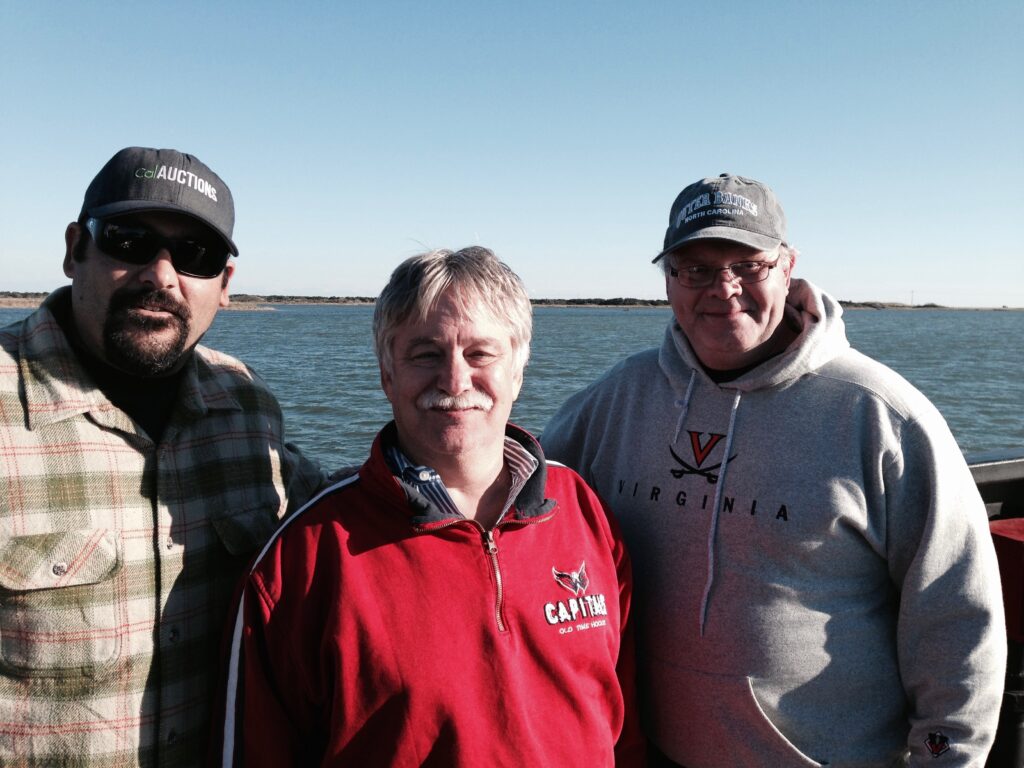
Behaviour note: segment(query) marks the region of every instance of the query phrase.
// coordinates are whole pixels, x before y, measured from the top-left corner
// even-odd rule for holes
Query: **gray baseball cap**
[[[666,254],[693,240],[702,239],[723,239],[739,243],[762,251],[771,250],[786,242],[786,219],[780,203],[770,188],[755,180],[728,174],[713,178],[705,178],[684,188],[672,205],[663,249],[651,262],[656,262]]]
[[[223,180],[197,158],[172,149],[157,149],[138,147],[128,147],[117,152],[102,168],[86,189],[81,214],[101,218],[135,212],[156,211],[170,211],[189,215],[211,228],[224,240],[231,254],[237,256],[238,250],[231,238],[234,224],[234,207],[231,192]]]

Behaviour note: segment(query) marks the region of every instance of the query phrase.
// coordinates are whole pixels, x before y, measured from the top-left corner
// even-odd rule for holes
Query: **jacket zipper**
[[[484,547],[489,557],[495,580],[496,593],[495,606],[495,618],[499,632],[506,632],[507,629],[503,619],[503,612],[504,596],[502,575],[497,558],[498,549],[493,534],[493,530],[484,530]]]
[[[495,582],[495,620],[499,632],[507,632],[507,626],[503,618],[504,603],[505,599],[502,574],[497,558],[498,548],[494,539],[493,530],[484,529],[476,520],[460,519],[454,519],[428,528],[420,528],[421,533],[432,532],[464,522],[467,522],[479,528],[482,534],[482,542],[490,563]],[[544,522],[551,517],[546,516],[539,520],[520,520],[516,519],[499,522],[496,527],[510,526],[514,525],[525,526]]]
[[[498,523],[494,529],[488,530],[481,528],[483,535],[483,544],[490,561],[495,580],[495,617],[499,632],[508,632],[507,626],[503,618],[505,597],[502,574],[498,561],[498,549],[494,536],[494,530],[503,527],[535,525],[546,521],[551,516],[546,516],[538,520],[531,519],[525,520],[518,519],[504,520]]]

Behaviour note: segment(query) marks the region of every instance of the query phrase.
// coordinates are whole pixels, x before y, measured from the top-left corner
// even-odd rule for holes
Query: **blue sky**
[[[241,249],[234,292],[375,296],[398,261],[428,247],[490,246],[520,274],[535,298],[664,297],[663,279],[649,259],[660,250],[670,204],[682,187],[697,179],[727,171],[760,179],[774,188],[787,211],[790,239],[802,252],[795,271],[842,299],[930,302],[956,306],[1024,306],[1024,45],[1024,4],[1020,0],[879,2],[512,2],[23,2],[0,0],[0,212],[0,290],[44,291],[62,284],[63,229],[77,215],[89,179],[117,149],[129,145],[172,147],[197,155],[229,183],[237,205],[235,239]]]

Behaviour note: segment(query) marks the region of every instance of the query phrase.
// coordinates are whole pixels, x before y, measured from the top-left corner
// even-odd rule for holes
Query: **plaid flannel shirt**
[[[91,383],[50,310],[70,295],[66,289],[53,293],[35,314],[0,331],[0,764],[7,766],[196,766],[203,760],[227,604],[250,554],[265,541],[287,510],[301,505],[323,481],[318,467],[284,443],[281,408],[263,383],[240,361],[200,346],[193,355],[161,442],[156,444]]]

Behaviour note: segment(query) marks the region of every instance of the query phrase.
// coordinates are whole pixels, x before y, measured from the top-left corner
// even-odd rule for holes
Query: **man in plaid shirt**
[[[195,157],[172,150],[131,147],[118,152],[90,183],[78,221],[67,225],[64,270],[73,283],[52,293],[32,316],[0,331],[0,765],[193,766],[202,760],[227,602],[246,562],[288,510],[302,504],[323,481],[319,468],[284,442],[281,409],[263,382],[238,360],[197,345],[227,297],[237,249],[231,238],[234,219],[232,195],[221,179]]]

